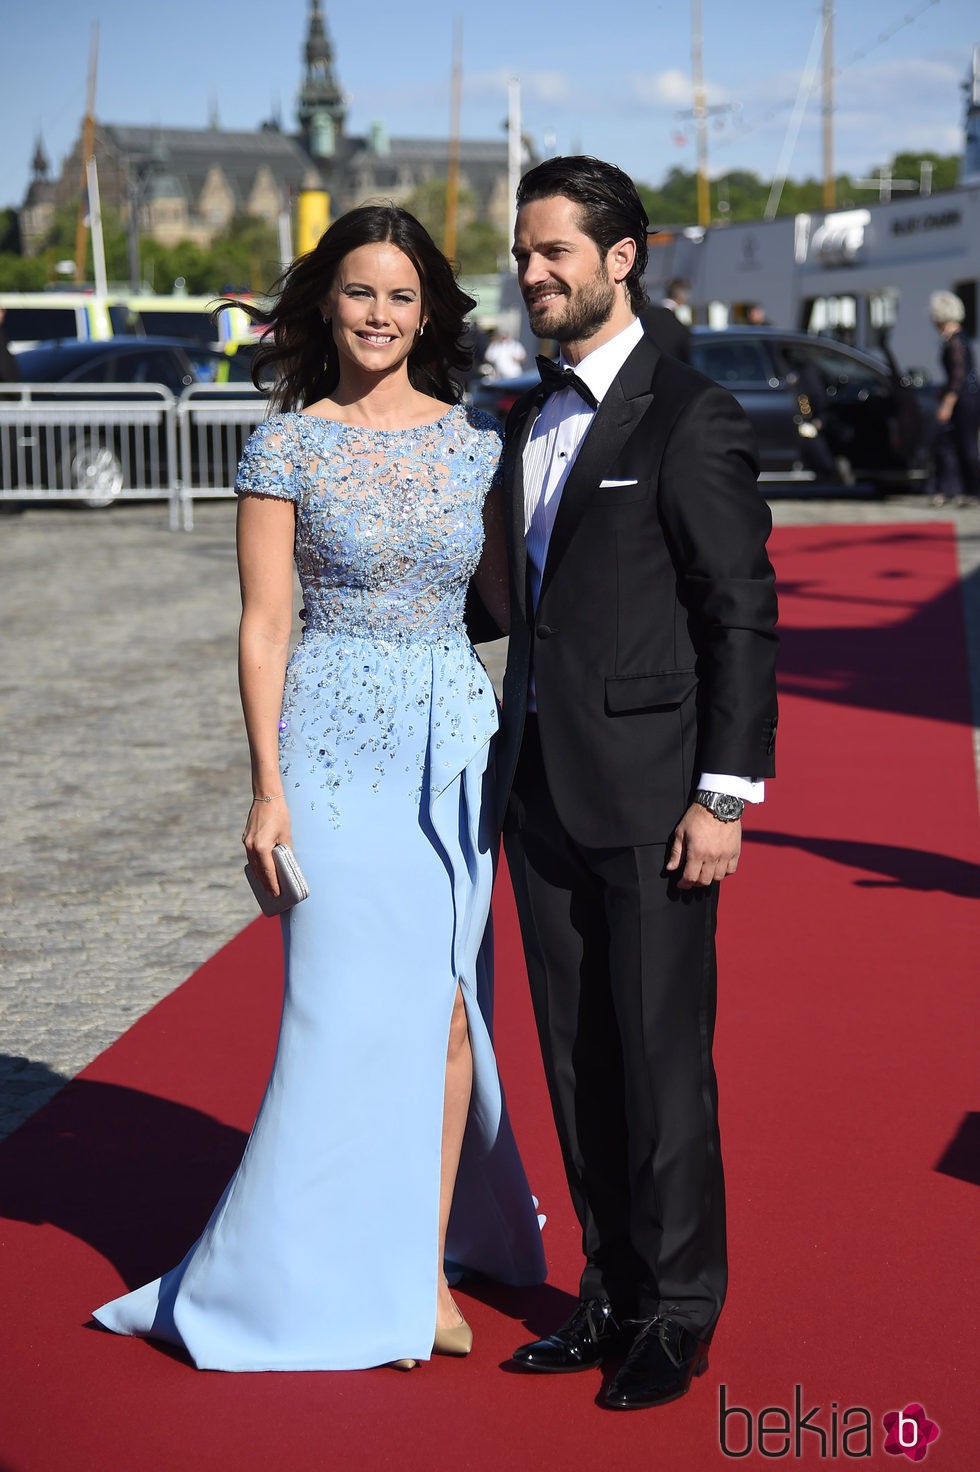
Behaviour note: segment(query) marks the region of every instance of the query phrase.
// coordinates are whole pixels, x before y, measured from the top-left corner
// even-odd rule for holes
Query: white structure
[[[965,145],[959,186],[933,194],[919,193],[870,203],[859,208],[684,230],[652,237],[647,283],[653,300],[662,295],[661,284],[674,275],[692,280],[691,302],[698,320],[716,326],[742,319],[749,303],[761,303],[772,325],[826,333],[870,351],[880,349],[882,329],[887,329],[892,351],[902,367],[923,369],[932,376],[937,366],[937,341],[927,310],[929,295],[938,288],[952,289],[965,301],[967,333],[977,337],[980,288],[980,45],[973,50],[971,78],[966,85]]]

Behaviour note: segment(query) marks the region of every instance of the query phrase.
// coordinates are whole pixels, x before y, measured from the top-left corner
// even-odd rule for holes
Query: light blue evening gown
[[[441,1136],[448,1030],[458,984],[465,1000],[474,1062],[474,1088],[447,1242],[447,1273],[475,1270],[512,1285],[539,1282],[546,1272],[536,1214],[505,1110],[491,1043],[492,981],[487,931],[493,873],[488,761],[498,717],[493,689],[463,630],[463,598],[483,544],[482,509],[500,453],[499,429],[486,415],[457,404],[435,423],[405,431],[373,431],[291,412],[259,426],[246,447],[237,480],[238,493],[291,498],[296,504],[295,552],[305,604],[304,635],[288,663],[279,750],[296,854],[311,895],[284,918],[286,995],[274,1067],[245,1154],[198,1242],[167,1275],[96,1310],[95,1318],[116,1332],[152,1336],[183,1346],[200,1368],[246,1371],[359,1368],[431,1353],[435,1325]]]

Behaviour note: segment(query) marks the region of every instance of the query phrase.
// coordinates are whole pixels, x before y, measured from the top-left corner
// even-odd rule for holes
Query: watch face
[[[742,801],[737,797],[726,794],[720,794],[714,803],[714,810],[719,817],[731,820],[739,818],[743,809]]]
[[[733,795],[713,792],[702,792],[697,795],[700,802],[717,818],[721,821],[733,821],[741,818],[744,808],[743,800]]]

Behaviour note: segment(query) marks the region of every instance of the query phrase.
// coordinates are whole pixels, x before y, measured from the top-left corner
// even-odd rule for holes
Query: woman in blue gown
[[[272,846],[291,843],[311,896],[284,916],[285,998],[275,1063],[244,1157],[198,1241],[170,1273],[98,1309],[95,1318],[116,1332],[157,1337],[184,1347],[198,1367],[234,1370],[339,1369],[394,1363],[406,1368],[436,1352],[466,1354],[473,1340],[447,1285],[468,1269],[519,1285],[545,1276],[539,1226],[505,1109],[491,1042],[492,980],[487,929],[496,839],[490,828],[489,759],[498,716],[493,689],[463,629],[464,598],[471,578],[500,626],[507,620],[496,423],[460,403],[448,369],[464,370],[463,317],[472,304],[418,221],[394,206],[369,206],[345,214],[283,277],[268,344],[257,354],[256,373],[273,364],[279,374],[278,411],[251,436],[239,469],[238,551],[243,605],[238,666],[255,793],[243,837],[250,862],[268,889],[278,892]],[[304,635],[289,658],[294,560],[302,586]]]

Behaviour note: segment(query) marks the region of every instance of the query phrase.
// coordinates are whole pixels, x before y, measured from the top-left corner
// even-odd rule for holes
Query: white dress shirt
[[[532,602],[536,608],[550,540],[565,483],[596,412],[571,388],[550,393],[532,429],[523,453],[525,530]],[[627,328],[587,355],[574,368],[600,404],[631,353],[643,336],[642,323],[636,318]],[[740,776],[702,772],[698,787],[731,794],[753,803],[763,801],[765,783]],[[536,692],[532,673],[528,709],[536,711]]]

